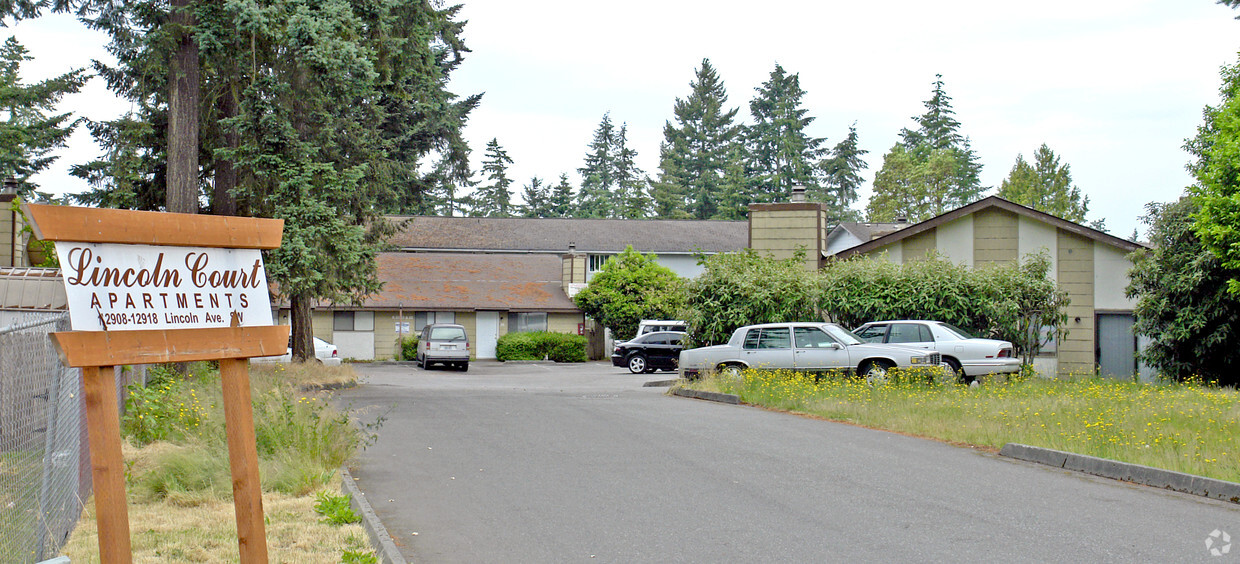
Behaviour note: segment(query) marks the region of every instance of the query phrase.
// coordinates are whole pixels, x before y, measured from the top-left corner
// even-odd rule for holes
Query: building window
[[[515,312],[509,314],[509,332],[547,331],[547,313],[543,312]]]
[[[442,323],[456,323],[455,318],[455,312],[438,312],[431,311],[427,312],[414,312],[414,322],[413,331],[418,334],[427,324]]]
[[[616,255],[610,254],[592,254],[587,258],[589,259],[588,270],[589,273],[594,273],[602,270],[603,265],[610,259]]]
[[[374,331],[374,312],[368,311],[338,311],[333,313],[333,331]]]

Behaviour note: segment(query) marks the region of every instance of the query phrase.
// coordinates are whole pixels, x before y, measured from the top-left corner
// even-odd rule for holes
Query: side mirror
[[[835,342],[827,344],[827,348],[835,350],[839,350],[843,349],[843,345],[839,343]]]

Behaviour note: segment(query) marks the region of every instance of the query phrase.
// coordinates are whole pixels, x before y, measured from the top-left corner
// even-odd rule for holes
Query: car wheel
[[[743,367],[736,364],[729,364],[719,367],[719,372],[721,376],[732,380],[740,380],[742,377],[742,373]]]
[[[893,366],[889,363],[878,359],[873,361],[867,361],[860,369],[860,373],[867,383],[874,385],[885,384],[888,380],[888,372]]]
[[[459,370],[463,372],[467,372],[469,367],[469,363],[467,362],[463,362],[458,365]]]
[[[954,382],[960,382],[965,381],[966,377],[960,362],[954,358],[946,357],[942,361],[949,366],[954,376]]]
[[[639,353],[640,354],[635,354],[629,357],[628,362],[628,368],[631,373],[638,374],[643,373],[647,370],[648,366],[646,357]]]

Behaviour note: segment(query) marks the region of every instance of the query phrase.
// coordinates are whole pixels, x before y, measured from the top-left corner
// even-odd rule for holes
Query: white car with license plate
[[[711,370],[736,376],[745,368],[784,369],[821,373],[828,372],[853,372],[873,381],[886,379],[887,372],[893,368],[931,367],[934,371],[946,371],[947,367],[940,363],[940,355],[936,352],[896,346],[867,344],[845,329],[834,323],[777,323],[746,326],[735,330],[728,343],[681,351],[679,369],[681,378],[695,378]]]
[[[317,337],[313,337],[315,352],[315,360],[327,366],[338,366],[342,363],[336,346]],[[251,362],[264,363],[290,363],[292,358],[291,349],[291,337],[290,342],[285,354],[277,356],[261,357],[251,359]]]
[[[1022,361],[1014,356],[1014,345],[1009,341],[975,338],[965,331],[945,322],[920,320],[892,320],[867,323],[853,331],[859,338],[870,343],[882,343],[935,351],[941,354],[944,363],[950,365],[960,378],[970,383],[980,376],[995,373],[1004,374],[1017,372],[1021,369]]]

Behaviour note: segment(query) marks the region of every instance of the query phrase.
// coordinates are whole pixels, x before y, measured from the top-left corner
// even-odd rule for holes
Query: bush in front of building
[[[583,336],[543,331],[535,332],[514,332],[499,337],[496,347],[496,356],[499,361],[522,360],[551,360],[557,362],[583,362],[587,360],[586,349],[587,339]]]
[[[407,337],[401,340],[401,347],[400,351],[401,355],[401,360],[409,361],[416,360],[417,350],[419,341],[417,337]]]

